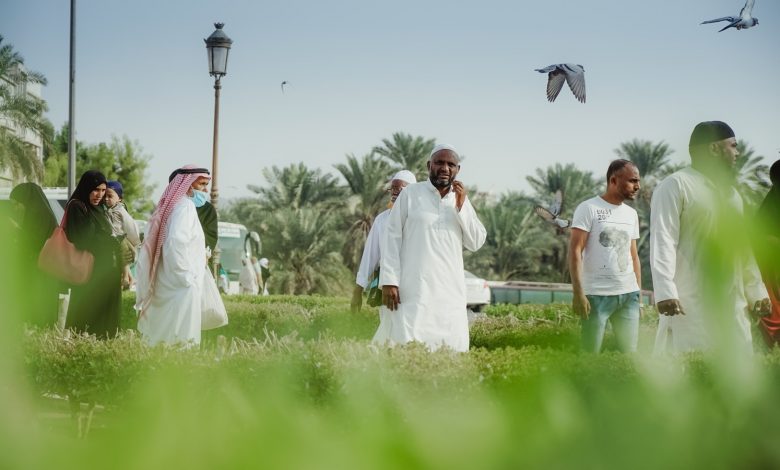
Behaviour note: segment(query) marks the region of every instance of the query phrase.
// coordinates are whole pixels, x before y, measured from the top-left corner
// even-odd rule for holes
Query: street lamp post
[[[226,70],[229,51],[233,42],[222,30],[224,23],[214,23],[216,29],[205,41],[208,54],[209,74],[215,78],[214,88],[215,92],[214,117],[213,142],[212,155],[211,190],[211,202],[216,212],[218,207],[218,141],[219,119],[219,104],[221,85],[221,78],[226,74]],[[216,245],[213,254],[213,266],[215,279],[218,279],[218,266],[220,259],[220,249]]]

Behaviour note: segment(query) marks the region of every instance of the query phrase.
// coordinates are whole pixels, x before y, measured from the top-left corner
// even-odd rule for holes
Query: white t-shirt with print
[[[631,241],[639,238],[639,225],[637,211],[626,204],[614,205],[597,196],[581,203],[575,210],[571,227],[589,232],[583,255],[582,285],[585,295],[618,295],[638,291],[639,287],[635,276],[631,254]]]

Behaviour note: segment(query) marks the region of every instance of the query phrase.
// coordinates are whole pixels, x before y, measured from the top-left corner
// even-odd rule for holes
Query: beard
[[[449,188],[453,181],[449,178],[440,178],[434,175],[430,175],[429,179],[434,187],[438,189],[442,189]]]
[[[717,161],[713,163],[715,175],[725,184],[736,185],[738,180],[739,171],[736,165],[736,159],[733,155],[723,148],[719,148],[716,154]]]
[[[720,161],[714,166],[714,176],[724,184],[732,186],[736,186],[738,180],[739,172],[734,161],[731,156],[724,153],[719,156]]]

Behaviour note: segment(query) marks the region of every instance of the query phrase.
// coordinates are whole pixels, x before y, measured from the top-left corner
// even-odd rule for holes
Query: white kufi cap
[[[429,156],[429,160],[431,159],[433,155],[440,151],[444,150],[448,150],[451,151],[456,154],[459,160],[460,158],[459,152],[453,147],[453,146],[445,144],[437,144],[431,152]]]
[[[391,181],[396,180],[400,180],[405,182],[408,184],[412,184],[416,183],[416,177],[411,171],[407,170],[400,170],[389,180]]]

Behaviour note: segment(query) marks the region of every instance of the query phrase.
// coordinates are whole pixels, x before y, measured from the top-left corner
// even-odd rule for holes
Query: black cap
[[[721,121],[706,121],[697,124],[692,133],[690,138],[689,147],[693,147],[699,145],[704,145],[734,137],[736,135],[729,125]]]
[[[776,185],[780,183],[780,160],[776,160],[771,166],[769,172],[771,182]]]

